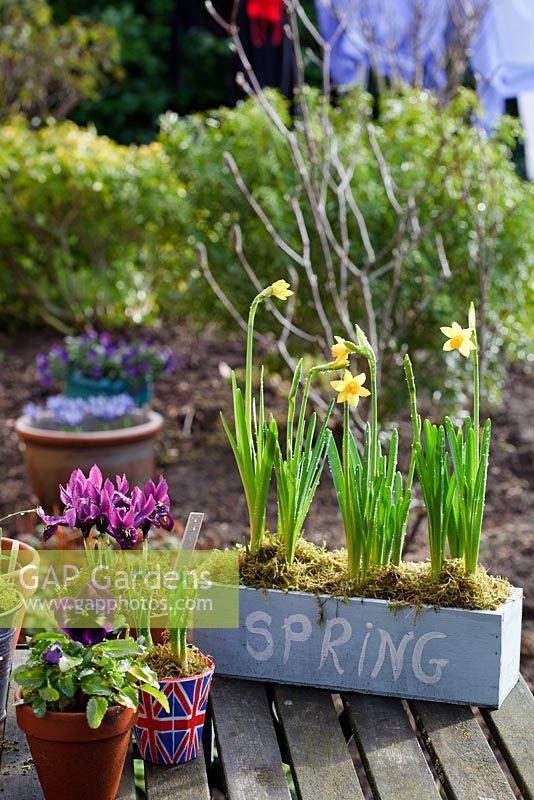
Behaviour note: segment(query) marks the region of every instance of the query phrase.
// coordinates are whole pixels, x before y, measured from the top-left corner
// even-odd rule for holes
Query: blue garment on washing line
[[[471,67],[477,76],[478,94],[485,111],[484,123],[488,127],[492,127],[504,111],[506,98],[516,97],[522,92],[534,88],[534,0],[492,0],[485,13],[472,45]]]
[[[376,66],[382,74],[410,83],[414,80],[418,63],[423,67],[423,85],[433,88],[440,88],[444,79],[442,64],[446,33],[449,18],[447,0],[426,0],[422,17],[418,22],[414,0],[315,0],[320,30],[325,39],[332,43],[331,68],[332,79],[339,84],[350,84],[356,81],[361,66],[370,67]],[[343,32],[336,36],[341,20],[345,25]]]
[[[439,89],[444,83],[443,59],[461,4],[455,3],[456,16],[451,15],[450,0],[423,0],[422,4],[410,0],[315,0],[321,33],[326,40],[332,43],[331,68],[332,79],[339,84],[351,84],[357,80],[360,68],[376,66],[385,75],[413,84],[417,63],[423,66],[423,86]],[[471,66],[477,77],[478,93],[485,112],[484,121],[487,127],[493,126],[504,110],[505,98],[517,96],[522,91],[534,88],[534,0],[490,0],[472,44]],[[422,18],[417,20],[417,7],[422,8]],[[341,18],[346,28],[338,35]]]

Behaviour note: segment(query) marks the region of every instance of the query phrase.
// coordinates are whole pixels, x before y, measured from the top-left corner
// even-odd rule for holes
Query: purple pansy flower
[[[91,646],[97,644],[106,639],[111,630],[112,629],[94,627],[84,628],[61,627],[62,632],[69,636],[72,640],[77,641],[87,646]]]
[[[58,664],[63,654],[59,642],[55,642],[54,644],[50,645],[47,649],[43,651],[42,656],[43,661],[49,665],[53,665]]]

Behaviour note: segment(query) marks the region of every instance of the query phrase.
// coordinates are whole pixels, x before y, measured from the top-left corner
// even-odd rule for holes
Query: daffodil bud
[[[364,332],[360,327],[361,326],[356,325],[356,332],[358,345],[360,354],[366,358],[370,362],[368,363],[376,364],[376,356]]]
[[[471,302],[469,307],[468,320],[468,325],[471,330],[474,331],[476,330],[476,314],[475,307],[473,302]]]

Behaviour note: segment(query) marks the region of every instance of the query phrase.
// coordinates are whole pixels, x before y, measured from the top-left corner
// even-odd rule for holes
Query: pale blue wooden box
[[[350,598],[348,602],[331,597],[275,590],[263,591],[240,586],[240,628],[195,629],[193,639],[199,648],[213,657],[218,675],[264,681],[311,686],[337,691],[348,691],[479,706],[499,707],[518,679],[521,635],[522,590],[516,588],[508,600],[496,611],[475,611],[406,607],[394,611],[384,600]]]

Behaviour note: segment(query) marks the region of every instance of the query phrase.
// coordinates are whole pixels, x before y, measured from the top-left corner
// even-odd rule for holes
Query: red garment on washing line
[[[268,31],[272,30],[272,43],[276,46],[281,46],[282,40],[283,0],[247,0],[246,12],[250,20],[251,36],[254,47],[262,47],[265,43]]]

